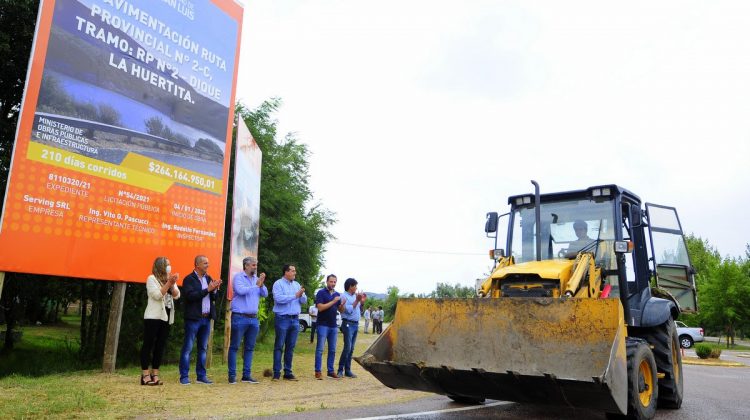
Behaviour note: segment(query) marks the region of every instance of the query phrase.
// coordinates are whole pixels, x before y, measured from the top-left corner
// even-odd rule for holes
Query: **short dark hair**
[[[289,271],[291,267],[295,267],[294,266],[293,264],[284,264],[282,270],[283,273],[285,273]]]
[[[348,290],[353,286],[355,286],[359,283],[353,278],[347,278],[344,284],[344,290],[348,292]]]
[[[333,273],[329,274],[326,278],[326,282],[327,281],[332,277],[336,278],[338,277],[334,274]]]

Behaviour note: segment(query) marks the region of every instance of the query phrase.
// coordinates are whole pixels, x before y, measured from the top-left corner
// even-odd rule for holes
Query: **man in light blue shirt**
[[[343,285],[345,290],[341,297],[339,311],[341,312],[342,320],[341,328],[344,341],[344,347],[340,356],[337,377],[345,376],[351,378],[357,377],[351,370],[351,362],[358,330],[358,324],[360,317],[360,310],[359,305],[363,303],[365,299],[365,295],[357,292],[357,286],[358,282],[353,278],[348,278]]]
[[[253,257],[245,257],[243,261],[243,271],[236,273],[232,280],[233,297],[231,303],[231,332],[230,345],[228,353],[228,380],[230,384],[236,384],[236,362],[240,341],[244,338],[242,382],[254,384],[259,383],[251,375],[252,358],[257,335],[259,331],[258,310],[260,297],[268,297],[268,292],[264,283],[266,275],[262,273],[257,277],[257,259]]]
[[[299,331],[299,316],[302,305],[307,303],[307,298],[304,293],[305,289],[296,281],[296,266],[285,264],[283,268],[283,277],[277,280],[273,285],[273,292],[274,305],[273,309],[275,321],[275,338],[273,364],[273,380],[278,380],[281,376],[281,358],[283,349],[284,361],[284,379],[294,381],[298,380],[292,372],[293,353]]]

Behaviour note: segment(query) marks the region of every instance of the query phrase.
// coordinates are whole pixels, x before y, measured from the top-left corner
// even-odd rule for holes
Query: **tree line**
[[[727,344],[732,343],[737,335],[743,338],[750,335],[750,244],[746,245],[745,255],[740,257],[722,256],[717,248],[712,246],[707,239],[691,235],[686,238],[691,262],[696,272],[695,276],[699,310],[697,314],[685,314],[683,318],[687,325],[703,327],[708,335],[728,337]]]

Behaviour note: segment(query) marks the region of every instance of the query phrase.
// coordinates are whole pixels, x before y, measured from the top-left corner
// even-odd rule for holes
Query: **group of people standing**
[[[318,340],[316,345],[315,366],[315,379],[323,380],[322,365],[322,357],[325,344],[327,343],[327,369],[326,376],[334,379],[338,379],[344,376],[351,378],[357,378],[351,369],[351,364],[353,352],[356,341],[361,312],[360,308],[366,298],[365,294],[357,292],[358,281],[353,278],[348,278],[344,283],[344,292],[341,294],[335,290],[338,279],[333,273],[326,277],[326,287],[320,290],[316,295],[314,304],[317,310],[317,324],[316,328]],[[336,319],[337,312],[341,313],[342,323],[341,328],[344,344],[339,360],[338,369],[335,369],[335,353],[338,329]]]
[[[367,334],[369,333],[369,324],[371,320],[373,325],[372,330],[374,334],[378,334],[382,333],[382,325],[384,317],[384,312],[381,305],[374,309],[371,305],[364,312],[365,325],[364,329],[364,333]]]
[[[211,278],[207,273],[209,264],[207,256],[197,255],[194,261],[194,270],[183,279],[182,291],[176,285],[178,274],[172,273],[169,258],[157,257],[146,283],[148,301],[144,316],[144,339],[141,351],[141,385],[163,385],[158,374],[170,327],[174,320],[174,300],[184,299],[184,339],[179,362],[180,384],[189,385],[190,357],[193,345],[197,338],[196,383],[213,384],[207,375],[206,364],[208,342],[212,320],[217,321],[216,298],[223,280]],[[357,291],[357,281],[351,277],[345,281],[343,294],[336,291],[337,277],[331,273],[326,279],[326,287],[316,293],[314,305],[317,311],[317,329],[318,339],[315,356],[315,378],[323,380],[322,357],[325,343],[328,344],[326,376],[336,379],[344,377],[357,378],[350,368],[362,306],[366,297]],[[237,352],[243,343],[243,363],[240,381],[252,384],[260,383],[251,375],[252,361],[256,339],[259,331],[258,310],[260,298],[268,296],[265,273],[258,274],[256,257],[243,258],[243,270],[232,278],[233,298],[231,302],[231,332],[228,356],[228,383],[237,384]],[[282,277],[272,285],[275,337],[273,359],[273,380],[297,380],[292,370],[293,354],[299,331],[299,316],[302,305],[308,304],[305,289],[296,280],[296,266],[284,264]],[[337,336],[337,313],[341,313],[344,347],[339,359],[338,370],[334,367]]]

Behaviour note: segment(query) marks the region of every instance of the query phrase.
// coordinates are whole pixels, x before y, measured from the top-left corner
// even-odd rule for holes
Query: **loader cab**
[[[614,242],[622,239],[617,227],[618,214],[616,210],[619,195],[612,186],[584,190],[540,195],[540,226],[541,254],[537,256],[537,231],[535,219],[535,201],[533,196],[516,196],[509,199],[511,206],[510,222],[507,248],[517,263],[539,260],[572,259],[581,251],[593,253],[597,264],[608,270],[616,270],[616,263]]]
[[[674,302],[673,319],[682,311],[690,311],[696,308],[694,281],[682,231],[674,208],[649,204],[642,211],[640,198],[629,191],[614,185],[604,185],[581,190],[539,195],[539,227],[536,226],[536,198],[530,194],[509,197],[510,210],[506,248],[508,256],[512,256],[515,263],[574,258],[579,251],[594,253],[596,263],[602,270],[602,284],[611,286],[609,297],[621,297],[629,326],[657,323],[647,307],[654,303],[651,292],[652,278],[667,298]]]

